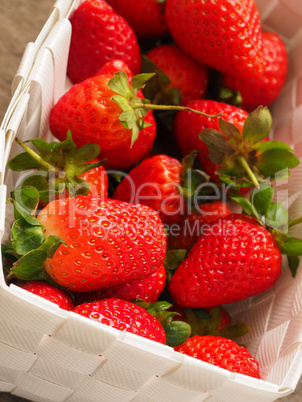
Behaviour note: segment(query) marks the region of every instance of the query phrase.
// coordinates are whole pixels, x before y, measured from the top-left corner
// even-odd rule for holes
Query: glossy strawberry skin
[[[251,111],[255,110],[258,106],[270,106],[279,95],[286,79],[288,67],[288,58],[285,46],[280,37],[274,33],[265,32],[263,35],[263,72],[259,78],[251,78],[247,80],[240,80],[237,76],[227,75],[224,76],[224,82],[229,89],[240,91],[243,100],[241,106],[245,110]]]
[[[129,66],[132,72],[136,74],[140,72],[141,60],[140,50],[135,33],[124,18],[115,13],[113,9],[105,1],[101,0],[94,1],[90,0],[86,0],[76,9],[70,20],[72,27],[72,33],[67,70],[69,77],[73,83],[77,83],[95,75],[99,68],[109,60],[118,58],[124,60]]]
[[[197,114],[190,111],[182,111],[177,113],[174,123],[174,130],[179,147],[183,155],[186,155],[192,151],[195,150],[199,151],[197,157],[204,171],[210,176],[212,180],[220,181],[215,173],[219,168],[219,165],[214,164],[209,159],[209,153],[207,145],[199,139],[199,135],[205,128],[214,129],[219,131],[219,119],[215,117],[212,118]],[[235,125],[241,132],[245,121],[248,116],[248,113],[242,109],[224,103],[211,100],[194,100],[186,104],[186,106],[210,115],[216,115],[221,114],[221,118]]]
[[[71,129],[74,141],[78,147],[89,142],[99,144],[101,151],[99,158],[108,157],[107,168],[110,167],[110,159],[106,152],[115,154],[115,149],[119,149],[119,147],[127,147],[131,139],[131,130],[126,128],[120,123],[119,118],[122,110],[118,104],[111,100],[111,97],[116,94],[108,88],[108,83],[113,76],[112,74],[103,74],[88,79],[78,84],[73,85],[68,92],[63,95],[55,105],[52,110],[50,116],[50,129],[54,136],[62,140],[66,138],[66,132]],[[153,125],[140,131],[140,136],[145,137],[149,136],[153,141],[156,135],[156,126],[151,123],[155,122],[151,114],[145,119]],[[127,159],[127,155],[118,154],[123,159]],[[150,142],[147,148],[149,150]]]
[[[168,249],[187,249],[191,247],[198,239],[202,233],[203,228],[207,227],[218,219],[232,214],[227,204],[221,201],[215,201],[210,203],[206,203],[199,206],[200,213],[190,213],[185,216],[179,224],[178,230],[173,229],[173,231],[171,227],[171,233],[168,233],[167,239]]]
[[[147,205],[159,213],[161,220],[165,223],[172,223],[178,221],[182,210],[182,197],[178,187],[181,181],[182,164],[176,159],[166,155],[157,155],[144,160],[137,166],[129,172],[116,189],[112,198],[133,203],[139,203]]]
[[[246,348],[238,345],[235,341],[222,337],[209,335],[203,336],[197,335],[190,338],[183,344],[174,348],[177,352],[185,354],[235,373],[243,374],[252,377],[260,379],[259,364],[256,360]]]
[[[152,0],[128,0],[127,2],[123,0],[107,0],[107,3],[111,5],[116,12],[118,14],[124,17],[140,39],[153,39],[163,37],[168,35],[168,29],[164,14],[164,5]]]
[[[232,214],[227,217],[217,220],[199,239],[192,248],[187,257],[176,270],[169,284],[169,291],[176,304],[185,307],[192,307],[209,308],[215,306],[239,301],[251,296],[261,293],[272,287],[281,274],[282,257],[280,249],[272,235],[267,229],[259,225],[254,219],[241,214]]]
[[[104,200],[87,196],[78,197],[52,201],[39,213],[38,218],[44,227],[46,236],[53,235],[59,236],[66,242],[67,246],[61,245],[52,259],[46,259],[45,269],[53,280],[60,285],[74,292],[84,292],[97,290],[144,277],[157,271],[164,259],[166,251],[166,238],[161,221],[156,213],[147,206],[130,204],[109,199]]]
[[[127,301],[114,298],[112,298],[88,303],[82,304],[74,308],[73,312],[98,322],[112,327],[122,331],[126,331],[163,344],[166,344],[166,337],[162,326],[154,317],[141,307]]]
[[[171,83],[169,88],[176,88],[180,90],[182,97],[182,104],[184,104],[191,100],[203,98],[206,92],[208,83],[208,71],[207,67],[188,56],[176,45],[162,45],[154,48],[148,52],[146,56],[155,63],[159,70],[163,71],[164,73],[169,79]]]
[[[50,301],[56,304],[61,308],[67,310],[73,310],[74,306],[72,299],[68,293],[60,289],[49,283],[41,281],[29,281],[21,284],[20,287],[30,292]]]
[[[88,195],[92,197],[98,197],[104,199],[108,198],[108,176],[104,167],[105,166],[99,166],[99,167],[91,169],[79,175],[79,177],[86,181],[89,185],[90,189],[87,195]],[[90,162],[97,162],[98,160],[96,159],[92,161]]]
[[[193,0],[167,0],[165,12],[168,25],[174,40],[183,51],[200,62],[224,73],[235,75],[243,79],[262,74],[262,67],[256,58],[262,49],[261,23],[259,13],[254,0],[248,0],[243,2],[239,0],[233,0],[213,1],[201,0],[197,2]]]
[[[91,302],[104,299],[115,298],[131,301],[135,299],[140,299],[146,302],[154,303],[162,292],[165,286],[166,274],[165,268],[162,264],[159,269],[153,274],[135,281],[124,283],[105,289],[100,289],[99,291],[86,293],[80,293],[76,295],[76,304]]]

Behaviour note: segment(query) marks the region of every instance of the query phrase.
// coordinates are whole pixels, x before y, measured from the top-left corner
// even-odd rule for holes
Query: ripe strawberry
[[[257,58],[262,50],[262,39],[260,15],[254,0],[233,0],[211,1],[203,0],[197,1],[177,0],[166,0],[166,6],[165,13],[169,29],[174,39],[183,51],[203,64],[206,64],[224,73],[236,76],[241,79],[248,79],[261,76],[263,67]]]
[[[217,182],[218,178],[215,172],[219,169],[219,165],[212,162],[209,158],[210,153],[206,144],[200,140],[199,136],[204,129],[214,129],[220,131],[219,126],[219,119],[207,117],[202,115],[198,115],[189,111],[186,111],[176,114],[174,125],[175,134],[180,149],[183,155],[185,155],[194,150],[198,151],[197,157],[203,169],[211,178]],[[223,103],[211,100],[193,100],[186,105],[190,107],[206,113],[216,115],[220,113],[223,115],[220,117],[230,123],[233,123],[239,130],[241,133],[245,121],[248,116],[247,112],[239,108]]]
[[[271,232],[257,222],[254,218],[240,214],[232,214],[227,217],[218,220],[210,226],[208,231],[203,234],[192,248],[187,257],[176,270],[169,284],[169,291],[175,302],[181,306],[208,308],[227,303],[235,302],[260,293],[272,287],[281,274],[282,257],[280,249]]]
[[[122,108],[111,98],[118,94],[108,87],[109,81],[113,78],[113,74],[104,74],[93,77],[73,86],[68,92],[63,95],[53,108],[50,115],[50,129],[55,136],[60,139],[64,139],[66,135],[67,130],[72,130],[74,140],[78,146],[91,142],[99,145],[101,151],[98,158],[107,158],[106,168],[124,168],[128,163],[128,156],[126,152],[130,147],[133,142],[132,130],[126,127],[119,119],[123,112]],[[131,163],[136,162],[152,147],[153,141],[156,135],[156,128],[155,121],[150,110],[145,117],[145,122],[152,125],[140,130],[137,128],[136,134],[140,141],[134,150],[130,157]],[[128,86],[128,77],[125,73],[123,77]],[[141,99],[141,94],[138,93],[134,99]],[[145,140],[145,144],[141,143],[141,136]],[[131,96],[135,93],[128,88]],[[120,153],[123,149],[124,153]]]
[[[182,165],[177,159],[164,155],[157,155],[144,160],[137,166],[131,170],[118,186],[112,198],[133,203],[138,203],[147,205],[157,211],[162,221],[172,223],[178,220],[182,211],[182,196],[179,189],[181,181]]]
[[[80,293],[76,295],[76,304],[82,303],[93,302],[93,301],[111,298],[116,298],[131,301],[135,299],[140,299],[146,302],[154,303],[162,292],[165,285],[166,273],[165,268],[162,264],[159,269],[153,274],[140,279],[118,285],[108,288],[99,290],[94,292],[84,293]]]
[[[86,0],[76,9],[70,20],[72,27],[72,33],[68,63],[67,72],[72,82],[77,83],[95,75],[99,68],[108,61],[112,59],[121,59],[126,62],[133,73],[136,74],[140,71],[141,65],[141,59],[140,50],[135,33],[124,18],[114,12],[114,10],[105,1],[101,0],[94,1],[90,0]]]
[[[289,176],[289,170],[299,165],[299,160],[293,155],[292,150],[287,144],[276,141],[269,141],[268,136],[272,127],[272,117],[267,107],[259,107],[249,115],[243,110],[233,106],[214,101],[199,100],[190,102],[187,106],[210,114],[220,109],[222,117],[217,120],[191,113],[187,111],[177,114],[175,121],[175,134],[182,152],[186,153],[193,149],[199,151],[198,157],[204,171],[210,176],[212,180],[218,182],[223,181],[234,189],[240,189],[253,185],[258,187],[260,181],[271,178],[278,179],[282,170],[286,171]]]
[[[171,103],[171,89],[176,89],[180,92],[181,104],[185,104],[191,100],[203,98],[206,92],[208,83],[208,71],[207,67],[188,56],[176,45],[162,45],[151,49],[147,54],[143,64],[149,63],[148,72],[158,72],[157,76],[152,79],[157,80],[158,85],[151,97],[146,93],[146,97],[152,99],[153,103]],[[152,82],[151,80],[150,87]]]
[[[208,228],[208,226],[220,218],[225,217],[231,214],[231,212],[227,204],[221,201],[213,201],[215,202],[200,204],[198,213],[192,212],[186,215],[179,224],[178,228],[173,228],[168,232],[167,241],[168,249],[188,249],[195,243],[202,234],[203,230]]]
[[[14,171],[35,170],[22,180],[21,186],[29,186],[33,185],[40,192],[40,206],[44,207],[51,199],[85,194],[104,199],[108,197],[108,177],[101,161],[95,158],[99,153],[99,146],[95,144],[90,143],[78,149],[72,139],[71,132],[67,132],[66,140],[62,142],[52,142],[48,143],[42,139],[37,139],[29,141],[35,146],[36,150],[31,149],[27,144],[16,138],[16,140],[22,147],[25,151],[9,161],[8,167]]]
[[[111,5],[116,13],[124,17],[140,39],[150,39],[161,38],[168,35],[168,29],[164,14],[164,3],[156,0],[146,0],[142,1],[138,0],[129,0],[126,2],[123,0],[107,0],[107,3]]]
[[[278,35],[274,33],[265,32],[263,35],[263,59],[262,63],[264,67],[263,72],[259,78],[252,78],[245,80],[241,80],[237,77],[232,75],[224,75],[224,84],[230,89],[240,91],[242,99],[241,107],[246,110],[252,111],[260,105],[267,106],[271,105],[278,96],[285,82],[288,68],[288,61],[287,52],[284,43]]]
[[[29,281],[21,284],[20,287],[28,291],[52,302],[56,304],[61,308],[67,310],[74,310],[74,305],[72,299],[68,293],[60,289],[49,283],[41,281]]]
[[[112,76],[117,72],[121,70],[125,71],[128,77],[128,81],[130,85],[131,84],[131,80],[133,76],[133,74],[126,62],[122,60],[118,59],[113,59],[107,62],[102,66],[100,68],[97,72],[96,75],[108,74],[112,74]]]
[[[143,308],[135,304],[128,301],[112,298],[102,300],[83,304],[76,306],[73,312],[103,324],[108,325],[121,331],[126,331],[163,344],[166,344],[166,336],[163,328],[156,318],[155,318]]]
[[[190,338],[183,344],[174,348],[177,352],[182,353],[206,362],[230,371],[236,373],[247,375],[256,378],[260,379],[259,364],[246,348],[238,345],[235,341],[218,336],[210,336],[212,335],[203,336],[197,335]]]
[[[104,201],[100,199],[85,196],[52,201],[48,206],[39,213],[38,220],[43,226],[45,236],[57,236],[65,242],[66,246],[61,245],[52,258],[48,258],[45,263],[45,269],[51,279],[61,286],[76,292],[92,291],[109,287],[153,274],[162,263],[166,252],[166,238],[161,221],[158,216],[151,208],[141,205],[133,205],[123,202],[108,199]]]

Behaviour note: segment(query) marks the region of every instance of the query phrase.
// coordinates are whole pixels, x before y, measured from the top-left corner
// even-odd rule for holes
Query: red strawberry
[[[74,312],[90,319],[117,329],[121,331],[126,331],[163,344],[166,344],[166,336],[163,328],[156,318],[155,318],[143,308],[128,301],[113,298],[83,304],[76,307],[73,311]]]
[[[95,75],[99,68],[108,61],[112,59],[122,59],[128,64],[132,72],[136,74],[140,71],[141,63],[140,49],[135,35],[132,29],[124,18],[114,12],[114,10],[105,1],[101,0],[94,1],[90,0],[86,0],[76,9],[70,20],[72,27],[72,32],[67,71],[70,78],[73,83],[77,83]]]
[[[214,129],[220,131],[219,124],[219,119],[196,114],[189,111],[185,111],[177,113],[174,124],[175,133],[178,144],[183,155],[185,155],[194,150],[198,151],[197,157],[204,171],[210,176],[212,180],[218,181],[216,173],[220,166],[211,162],[209,158],[210,153],[206,144],[200,140],[200,134],[205,128],[210,129]],[[248,116],[247,112],[239,108],[223,103],[211,100],[193,100],[187,104],[187,106],[208,114],[212,115],[222,114],[221,118],[230,123],[233,123],[239,130],[241,133],[245,121]]]
[[[157,92],[153,95],[152,99],[154,103],[163,103],[167,97],[169,100],[169,92],[172,88],[179,89],[181,96],[181,103],[185,104],[190,100],[203,98],[206,92],[208,81],[208,71],[207,67],[188,56],[176,45],[162,45],[152,49],[146,54],[147,58],[154,64],[154,68],[149,71],[160,71],[156,78],[161,77],[162,72],[165,76],[165,83],[167,79],[171,82],[166,86],[161,85]]]
[[[162,221],[172,223],[178,220],[182,211],[182,197],[179,188],[181,180],[182,165],[177,159],[164,155],[157,155],[144,160],[127,175],[118,186],[112,198],[133,203],[139,203],[147,205],[157,211]]]
[[[68,293],[60,289],[49,283],[41,281],[29,281],[21,284],[20,287],[30,292],[50,301],[56,304],[61,308],[67,310],[72,310],[74,307],[73,301]]]
[[[145,114],[145,122],[151,125],[137,131],[138,139],[138,144],[134,143],[133,148],[130,153],[129,160],[127,154],[133,141],[132,130],[124,126],[119,119],[123,112],[118,103],[111,99],[116,93],[108,87],[109,81],[113,78],[113,74],[104,74],[93,77],[73,86],[68,92],[61,97],[52,110],[50,116],[50,129],[55,136],[60,139],[64,139],[68,128],[72,130],[74,140],[78,146],[91,142],[99,145],[101,150],[98,158],[107,158],[106,168],[115,168],[124,169],[130,167],[133,163],[137,163],[151,149],[156,133],[156,125],[151,111]],[[142,99],[141,90],[137,92],[138,99]],[[124,78],[128,81],[128,77],[126,73]]]
[[[262,49],[262,40],[260,16],[254,0],[229,0],[213,1],[201,0],[197,2],[192,0],[166,0],[166,7],[165,12],[168,26],[175,41],[186,53],[200,62],[208,65],[224,73],[236,76],[241,79],[246,79],[259,76],[262,72],[263,66],[258,60],[259,53]]]
[[[104,199],[108,197],[108,176],[102,164],[96,157],[99,153],[99,146],[95,144],[90,143],[80,148],[77,148],[71,137],[71,132],[67,132],[66,140],[62,142],[52,142],[48,143],[44,140],[39,138],[31,141],[36,149],[35,151],[16,137],[16,140],[26,152],[19,154],[8,163],[9,168],[15,171],[31,170],[30,174],[22,180],[22,186],[33,186],[39,191],[40,197],[40,206],[44,207],[52,199],[85,194]]]
[[[45,236],[57,236],[65,241],[66,246],[61,245],[52,258],[48,258],[45,263],[45,268],[51,279],[60,285],[76,292],[92,291],[112,286],[150,275],[157,271],[165,256],[166,250],[166,238],[161,221],[158,216],[151,208],[141,205],[133,205],[123,202],[108,199],[104,201],[100,199],[85,196],[52,201],[47,207],[40,212],[38,219],[43,226]]]
[[[263,61],[262,63],[264,67],[263,72],[259,78],[250,78],[246,80],[241,80],[237,77],[232,75],[224,75],[224,82],[229,89],[234,90],[239,90],[242,98],[241,107],[246,110],[253,110],[260,105],[269,106],[278,96],[285,82],[288,66],[288,61],[287,52],[284,44],[280,37],[276,34],[267,32],[263,34]]]
[[[91,302],[97,300],[112,298],[117,298],[129,301],[136,299],[140,299],[146,302],[154,303],[162,292],[165,285],[166,273],[165,268],[162,264],[159,269],[153,274],[135,281],[124,283],[105,289],[100,289],[99,291],[86,293],[80,293],[76,295],[77,304]]]
[[[181,306],[208,308],[222,304],[235,302],[260,293],[272,287],[281,274],[282,257],[280,249],[271,232],[261,225],[253,218],[240,214],[232,214],[225,218],[220,219],[210,226],[208,231],[203,234],[192,248],[187,257],[176,270],[169,284],[169,291],[175,302]]]
[[[112,74],[112,76],[118,71],[122,70],[126,72],[127,76],[128,76],[129,84],[131,84],[131,78],[134,76],[126,62],[125,61],[118,59],[113,59],[107,62],[102,66],[100,68],[97,72],[96,75],[108,74]]]
[[[190,338],[183,344],[174,348],[177,352],[185,354],[235,373],[243,374],[260,379],[259,364],[246,348],[238,345],[235,341],[222,337],[209,335],[205,336],[196,335]]]
[[[133,29],[139,38],[144,39],[150,39],[161,38],[168,34],[168,28],[166,24],[164,13],[164,4],[156,0],[129,0],[126,2],[123,0],[107,0],[107,3],[111,5],[117,13],[124,17]]]
[[[170,232],[168,232],[167,240],[168,248],[171,249],[187,249],[191,247],[198,239],[202,233],[203,229],[208,228],[208,225],[213,223],[218,219],[230,215],[231,212],[227,204],[221,201],[213,201],[215,202],[201,204],[199,207],[199,213],[194,213],[194,212],[187,214],[184,218],[180,223],[178,228],[171,228]]]

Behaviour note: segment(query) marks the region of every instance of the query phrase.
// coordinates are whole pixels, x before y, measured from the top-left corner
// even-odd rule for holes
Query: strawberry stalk
[[[208,115],[197,110],[185,108],[185,107],[173,105],[161,105],[151,104],[149,100],[137,96],[139,91],[145,87],[148,80],[154,77],[155,73],[144,73],[136,75],[132,78],[130,88],[128,82],[128,77],[125,71],[121,70],[116,72],[113,78],[109,81],[108,86],[112,91],[116,93],[111,99],[119,105],[123,111],[120,115],[119,120],[124,127],[132,131],[131,144],[131,148],[139,135],[139,131],[147,126],[144,121],[144,118],[149,110],[178,111],[191,110],[189,111],[209,117],[218,117],[221,115]]]

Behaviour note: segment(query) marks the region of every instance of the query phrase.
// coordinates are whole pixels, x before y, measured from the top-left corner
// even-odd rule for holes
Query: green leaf
[[[289,256],[287,257],[288,261],[289,267],[291,271],[292,275],[292,277],[295,277],[297,272],[298,266],[299,268],[300,261],[298,257],[296,256]]]
[[[50,152],[51,154],[55,148],[55,143],[53,142],[48,143],[44,140],[40,138],[38,138],[29,141],[27,142],[31,142],[42,156],[49,156]]]
[[[22,280],[42,280],[42,272],[47,255],[46,251],[38,249],[37,250],[33,250],[26,254],[22,257],[14,264],[9,276],[10,277],[14,275],[18,278]]]
[[[131,80],[131,89],[136,93],[139,89],[143,89],[147,81],[149,80],[157,74],[155,73],[142,73],[134,76]]]
[[[99,155],[100,151],[100,146],[96,144],[90,143],[86,144],[85,144],[77,149],[72,153],[70,155],[68,159],[69,162],[74,163],[81,163],[88,162],[94,159]]]
[[[11,194],[12,199],[16,201],[19,204],[24,207],[30,215],[34,215],[36,211],[39,201],[39,192],[36,188],[32,186],[27,186],[29,187],[24,187],[13,190]],[[15,212],[15,219],[19,219],[22,215],[18,213],[17,209]]]
[[[250,196],[250,202],[251,202],[260,216],[265,215],[270,206],[272,202],[274,191],[273,187],[269,184],[261,184],[260,188],[259,189],[255,188],[252,192]]]
[[[228,139],[228,141],[235,145],[242,141],[242,136],[238,128],[233,124],[229,122],[228,122],[222,118],[220,118],[219,121],[219,126],[220,130]]]
[[[265,213],[265,224],[270,227],[273,228],[277,228],[288,222],[288,214],[287,210],[282,204],[273,202],[275,203],[271,203]]]
[[[263,176],[268,178],[273,176],[277,173],[287,169],[291,169],[299,165],[299,159],[289,151],[282,149],[271,149],[267,151],[258,156],[258,161],[257,166],[259,170]]]
[[[23,255],[33,250],[38,248],[45,240],[45,236],[43,234],[43,230],[41,226],[33,226],[24,219],[20,218],[15,221],[11,229],[12,243],[17,254]]]
[[[78,177],[74,177],[70,179],[65,183],[69,193],[73,197],[81,195],[86,195],[89,193],[90,187],[88,183],[84,180]]]
[[[183,321],[171,321],[173,322],[169,322],[163,327],[166,334],[166,344],[172,347],[174,347],[182,344],[183,343],[190,337],[191,333],[191,328],[189,324]]]
[[[22,196],[20,192],[24,189],[21,189],[12,193],[14,197],[15,195],[16,199],[12,198],[8,201],[13,202],[14,208],[15,219],[19,219],[21,217],[25,219],[30,225],[37,226],[41,226],[41,222],[32,215],[33,211],[32,209],[28,207],[29,203],[33,201],[31,200],[32,201],[27,200],[27,204],[22,202]],[[29,191],[33,191],[34,192],[33,188],[29,188]]]
[[[15,171],[23,171],[33,169],[39,169],[41,166],[33,157],[26,152],[19,154],[8,162],[7,166],[12,170]]]
[[[253,204],[248,200],[245,198],[241,196],[231,196],[231,199],[241,206],[246,214],[253,216],[257,219],[259,220],[259,216],[257,211]]]
[[[200,185],[204,184],[209,182],[209,176],[202,171],[201,170],[193,169],[195,170],[190,170],[183,176],[182,177],[181,184],[182,188],[183,196],[189,198],[193,197]]]
[[[132,92],[129,86],[127,74],[123,70],[119,70],[121,71],[116,72],[113,78],[109,81],[108,86],[112,91],[118,94],[126,97],[130,97],[132,94]]]
[[[287,144],[283,142],[279,141],[270,141],[272,140],[268,141],[259,142],[253,145],[253,149],[258,150],[256,151],[262,153],[272,149],[277,149],[286,150],[292,152],[292,148]]]
[[[224,327],[218,331],[218,335],[225,338],[232,339],[243,336],[249,332],[249,327],[246,325],[242,323],[237,322],[233,322],[228,324]]]
[[[279,246],[283,254],[284,254],[291,257],[298,257],[302,255],[302,240],[298,238],[293,237],[289,237],[287,238],[282,238],[282,239],[278,241]]]
[[[43,242],[39,248],[42,250],[46,251],[48,259],[49,258],[53,258],[54,255],[57,250],[62,244],[66,246],[67,246],[66,242],[61,238],[57,236],[51,235]]]
[[[231,145],[230,146],[228,142],[226,139],[219,131],[212,129],[204,129],[200,135],[199,137],[208,147],[209,151],[232,155],[235,152]]]
[[[270,113],[268,108],[260,106],[253,112],[248,116],[244,124],[242,134],[244,142],[247,142],[251,144],[254,144],[262,140],[268,136],[271,130],[272,126],[272,117]]]

